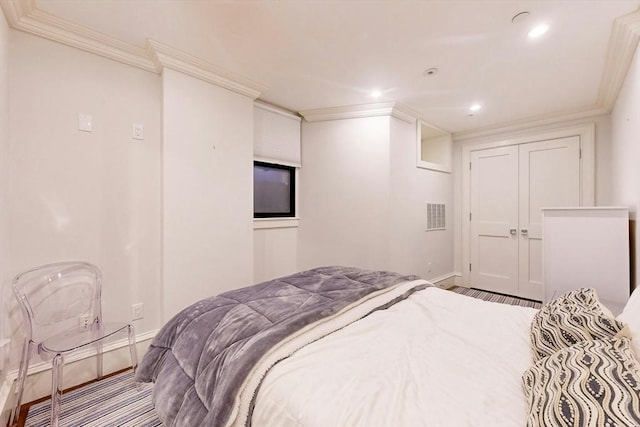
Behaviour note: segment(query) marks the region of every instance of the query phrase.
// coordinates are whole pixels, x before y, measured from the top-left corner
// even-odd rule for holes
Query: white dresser
[[[627,208],[617,207],[582,207],[578,208],[543,208],[543,230],[544,296],[544,303],[570,290],[585,287],[595,289],[601,301],[616,315],[621,311],[630,294],[629,241],[629,214]]]

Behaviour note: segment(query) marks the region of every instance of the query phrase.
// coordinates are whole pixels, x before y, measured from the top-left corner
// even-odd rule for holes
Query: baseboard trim
[[[464,285],[463,282],[463,277],[461,273],[455,273],[455,286],[464,287],[469,287],[468,285]]]
[[[11,409],[11,405],[7,405],[7,402],[9,402],[10,393],[13,385],[13,381],[9,381],[8,376],[5,376],[4,381],[0,382],[0,426],[6,426],[9,421],[9,413]]]
[[[18,370],[7,371],[4,381],[0,382],[0,426],[6,425],[8,421],[9,413],[13,405],[12,393],[18,374]],[[51,364],[47,362],[40,362],[30,365],[26,381],[29,383],[32,378],[46,375],[50,375],[51,368]],[[105,366],[108,366],[109,355],[118,350],[126,349],[129,346],[128,339],[124,338],[108,344],[103,347]],[[79,363],[96,355],[95,349],[77,352],[65,359],[65,368],[71,365]],[[158,332],[160,330],[157,329],[145,332],[136,335],[136,342],[138,349],[147,347]],[[36,398],[26,396],[22,401],[27,402]],[[139,351],[138,357],[139,361],[142,356]]]
[[[65,358],[65,365],[86,359],[96,355],[95,347],[75,353],[71,356]],[[108,344],[103,347],[103,355],[122,348],[129,346],[128,339],[125,338]],[[41,362],[30,365],[28,376],[51,370],[51,363],[47,362]],[[136,343],[139,344],[152,339],[157,334],[158,330],[153,330],[136,335]],[[16,369],[8,372],[7,377],[15,381],[18,375],[18,370]]]
[[[451,287],[456,286],[459,278],[461,279],[461,275],[458,273],[452,272],[429,280],[429,281],[438,287],[443,289],[447,289]]]

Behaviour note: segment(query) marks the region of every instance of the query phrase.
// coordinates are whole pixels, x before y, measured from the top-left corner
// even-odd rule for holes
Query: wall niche
[[[421,120],[417,120],[417,167],[442,172],[451,173],[452,155],[452,137],[450,133],[440,129]]]

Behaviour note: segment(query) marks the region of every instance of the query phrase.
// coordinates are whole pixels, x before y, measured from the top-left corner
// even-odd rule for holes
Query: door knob
[[[511,230],[510,228],[510,233],[512,236],[517,234],[517,229],[513,228]]]
[[[521,234],[524,236],[528,235],[528,229],[521,229]]]

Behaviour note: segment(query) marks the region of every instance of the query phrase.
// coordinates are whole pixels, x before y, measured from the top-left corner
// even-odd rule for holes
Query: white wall
[[[252,194],[253,160],[253,100],[246,97],[169,69],[165,69],[162,76],[163,93],[163,321],[167,320],[178,311],[197,300],[228,290],[253,284],[253,198]]]
[[[7,181],[6,174],[8,162],[7,155],[7,150],[9,134],[8,129],[9,120],[8,77],[8,48],[9,28],[3,14],[0,11],[0,202],[0,236],[0,279],[5,276],[7,249],[7,227],[5,209],[6,211],[6,199]],[[6,367],[4,367],[4,361],[2,349],[3,340],[6,333],[4,329],[5,319],[5,312],[4,301],[6,289],[4,281],[0,281],[0,315],[0,395],[2,394],[2,385],[6,376]],[[0,408],[0,425],[5,421],[2,418],[2,408]],[[0,402],[3,400],[0,396]]]
[[[103,308],[105,318],[131,321],[131,304],[141,302],[145,304],[145,318],[134,322],[138,334],[155,331],[174,312],[197,299],[253,283],[252,170],[252,126],[253,100],[167,69],[161,76],[16,31],[9,31],[9,52],[4,49],[7,31],[3,26],[0,33],[0,149],[0,187],[2,198],[0,224],[11,224],[0,242],[0,278],[6,291],[14,274],[40,264],[79,258],[95,263],[104,271]],[[16,368],[20,340],[18,312],[12,298],[8,313],[3,310],[3,318],[8,318],[12,345],[11,370]],[[47,391],[46,378],[36,374],[26,389],[27,400],[39,397]],[[87,366],[92,373],[92,365],[70,366],[66,380],[86,381]],[[93,116],[93,133],[78,131],[78,112]],[[143,123],[145,139],[141,141],[131,139],[132,123]],[[7,97],[12,105],[8,127],[6,121]],[[8,95],[1,91],[11,79]]]
[[[390,184],[391,194],[389,205],[391,210],[390,225],[390,269],[415,274],[427,279],[439,278],[453,272],[453,180],[452,174],[424,169],[416,167],[416,125],[392,118],[391,122],[390,159]],[[435,203],[444,203],[446,207],[446,230],[425,231],[426,225],[426,202]]]
[[[298,264],[298,227],[287,227],[285,228],[277,228],[255,229],[254,234],[253,246],[254,250],[254,266],[253,275],[254,283],[258,283],[275,278],[291,274],[299,271]]]
[[[282,219],[260,219],[254,220],[254,233],[253,248],[254,252],[253,279],[257,283],[298,272],[298,219],[284,218]],[[299,168],[301,164],[301,121],[300,117],[261,102],[256,102],[254,108],[254,156],[256,160],[280,163]],[[301,194],[301,184],[298,173],[296,185],[296,193]],[[300,216],[300,204],[297,200],[296,207],[296,217]]]
[[[300,173],[303,189],[300,196],[301,212],[299,235],[299,269],[303,270],[323,265],[345,265],[373,269],[389,269],[388,247],[390,210],[389,201],[389,160],[390,116],[302,123],[302,168]]]
[[[639,47],[626,77],[624,84],[619,94],[611,114],[611,165],[611,204],[629,207],[631,216],[634,220],[632,224],[635,231],[631,245],[635,248],[635,257],[633,261],[635,275],[637,284],[638,268],[640,261],[640,254],[639,247],[640,237],[635,226],[640,208],[640,71],[640,47]]]
[[[139,333],[156,329],[160,322],[160,175],[161,171],[160,152],[161,84],[159,76],[90,54],[17,31],[11,31],[9,41],[10,115],[8,144],[3,144],[9,155],[3,217],[11,225],[6,239],[7,253],[3,258],[2,283],[7,287],[14,274],[37,265],[64,260],[82,259],[97,264],[103,272],[103,312],[106,319],[131,321],[131,303],[145,303],[145,319],[133,322]],[[16,332],[18,315],[12,298],[11,324],[14,352],[13,369],[20,335]],[[78,131],[78,113],[92,114],[93,133]],[[131,137],[133,122],[145,124],[144,141],[134,141]]]
[[[433,279],[453,272],[453,228],[450,224],[447,230],[426,232],[425,208],[427,202],[444,202],[449,210],[447,217],[450,223],[452,216],[452,175],[416,168],[416,126],[388,116],[307,123],[303,122],[302,144],[303,166],[301,173],[304,189],[301,196],[302,212],[300,223],[300,269],[333,264],[354,266],[372,269],[386,269]]]

